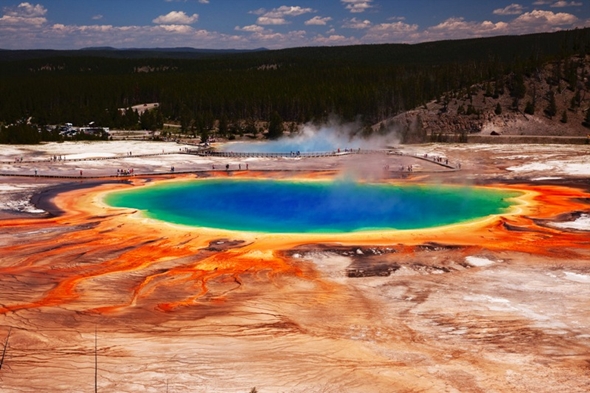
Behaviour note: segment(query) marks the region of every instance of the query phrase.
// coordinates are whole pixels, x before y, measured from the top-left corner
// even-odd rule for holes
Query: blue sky
[[[512,0],[228,0],[42,0],[29,2],[6,0],[0,0],[0,49],[76,49],[92,46],[111,46],[119,48],[142,47],[187,47],[218,49],[247,49],[263,47],[277,49],[290,47],[382,43],[414,43],[428,41],[554,31],[579,27],[590,27],[590,0],[531,0],[516,2]]]

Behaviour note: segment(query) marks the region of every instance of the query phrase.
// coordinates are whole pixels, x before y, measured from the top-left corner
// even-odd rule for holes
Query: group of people
[[[117,176],[129,176],[134,174],[134,169],[132,168],[128,169],[117,169]]]
[[[445,158],[437,156],[433,156],[429,158],[434,162],[443,163],[448,166],[449,162],[448,158]],[[424,156],[425,159],[428,159],[429,157],[427,153],[425,153]]]

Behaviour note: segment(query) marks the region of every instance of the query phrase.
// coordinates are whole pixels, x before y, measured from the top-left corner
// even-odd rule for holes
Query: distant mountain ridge
[[[204,49],[188,47],[154,48],[118,48],[107,46],[102,47],[87,47],[75,50],[36,49],[24,50],[16,50],[0,49],[0,61],[14,61],[40,59],[52,57],[82,57],[86,56],[93,57],[139,59],[140,58],[164,58],[187,59],[197,59],[211,56],[252,53],[270,51],[266,48],[244,49]]]
[[[270,49],[260,47],[262,48],[248,49],[211,49],[187,47],[164,47],[142,48],[118,48],[107,46],[102,47],[87,47],[79,49],[79,51],[92,51],[96,50],[103,51],[134,51],[157,52],[185,52],[208,53],[242,53],[266,51]]]
[[[452,62],[462,63],[495,57],[500,61],[510,61],[517,57],[524,60],[528,57],[536,58],[550,53],[555,54],[561,44],[574,48],[581,47],[589,48],[587,43],[590,36],[590,28],[567,31],[521,35],[513,35],[437,41],[408,44],[394,43],[339,46],[316,46],[275,49],[260,48],[252,49],[202,49],[189,47],[153,48],[117,48],[109,46],[90,47],[74,50],[37,49],[27,50],[0,50],[0,62],[9,61],[25,61],[59,57],[63,58],[100,57],[106,59],[159,59],[198,60],[218,57],[222,58],[240,56],[244,61],[255,57],[266,58],[267,64],[290,63],[296,62],[317,64],[318,62],[355,64],[438,64]]]

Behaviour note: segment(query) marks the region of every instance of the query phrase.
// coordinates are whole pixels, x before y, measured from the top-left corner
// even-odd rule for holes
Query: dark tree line
[[[497,95],[507,86],[517,103],[524,95],[523,74],[533,73],[547,62],[585,55],[590,29],[582,29],[557,33],[439,42],[414,45],[369,45],[321,48],[304,48],[206,56],[195,59],[179,55],[175,58],[159,57],[153,52],[147,58],[120,58],[54,53],[36,57],[28,53],[26,59],[0,60],[0,123],[11,124],[23,119],[30,119],[39,125],[69,122],[82,125],[92,121],[102,126],[127,129],[136,128],[155,129],[161,127],[165,119],[178,122],[185,131],[202,134],[208,132],[217,124],[221,132],[229,134],[249,132],[256,121],[270,121],[277,116],[287,122],[322,121],[335,114],[346,121],[361,119],[364,124],[372,124],[405,110],[417,107],[450,91],[465,89],[476,83],[490,81],[490,95]],[[574,88],[578,82],[574,64],[568,63],[555,78],[568,78]],[[139,115],[129,107],[146,102],[160,102],[160,109]]]

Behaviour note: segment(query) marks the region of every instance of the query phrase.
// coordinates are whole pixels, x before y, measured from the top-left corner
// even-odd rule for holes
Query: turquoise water
[[[456,223],[503,212],[512,204],[507,200],[519,194],[514,192],[465,187],[432,187],[407,185],[401,186],[344,182],[309,182],[262,180],[215,179],[163,184],[110,193],[104,201],[111,206],[140,209],[149,217],[160,220],[183,225],[245,231],[277,233],[336,233],[371,230],[427,228]]]

